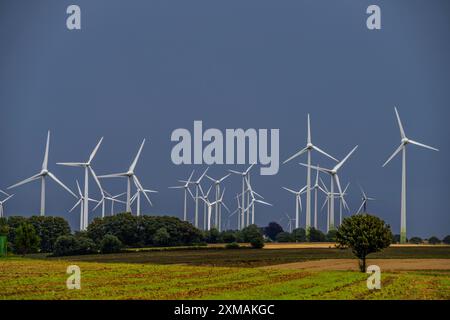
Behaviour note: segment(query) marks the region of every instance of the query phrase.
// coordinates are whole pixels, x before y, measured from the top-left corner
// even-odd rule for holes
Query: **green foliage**
[[[285,230],[277,223],[275,222],[270,222],[264,229],[264,235],[265,235],[272,240],[276,240],[277,235]]]
[[[86,237],[70,235],[64,235],[66,236],[61,236],[56,240],[53,253],[54,256],[82,255],[96,253],[98,252],[97,248],[94,242],[90,239]]]
[[[298,229],[294,229],[292,233],[293,241],[298,242],[306,242],[306,233],[305,229],[301,228],[296,228]]]
[[[442,241],[438,238],[434,236],[433,236],[428,239],[428,243],[434,245],[442,243],[440,242]]]
[[[336,240],[340,247],[349,247],[357,258],[360,259],[360,268],[361,272],[366,272],[366,255],[380,251],[390,246],[392,239],[392,233],[389,225],[385,224],[385,222],[377,217],[366,214],[359,214],[344,219],[336,235]]]
[[[7,222],[9,227],[8,241],[14,248],[15,238],[15,230],[22,224],[27,222],[27,218],[20,216],[12,216],[7,218]]]
[[[450,242],[450,235],[446,235],[448,236],[444,237],[443,242],[444,244],[448,244],[449,246]]]
[[[220,235],[219,231],[215,228],[210,229],[212,230],[206,231],[205,231],[204,235],[206,243],[218,243],[219,241]]]
[[[101,240],[100,245],[100,252],[105,254],[112,253],[117,253],[121,251],[123,246],[122,242],[115,236],[113,235],[108,234]]]
[[[20,254],[25,254],[38,252],[40,243],[40,239],[36,232],[35,228],[29,223],[22,223],[15,229],[14,248],[14,252]]]
[[[398,234],[392,234],[392,238],[391,243],[396,244],[400,243],[400,235]]]
[[[276,237],[276,241],[282,243],[293,242],[294,240],[294,238],[291,233],[287,232],[279,232]]]
[[[264,247],[264,239],[260,228],[259,228],[255,225],[251,225],[246,227],[241,231],[243,238],[244,242],[249,242],[253,248],[259,249]]]
[[[220,234],[219,241],[219,242],[226,243],[234,243],[238,241],[237,231],[227,230],[228,231],[224,231]]]
[[[168,246],[170,243],[170,235],[166,229],[167,228],[161,227],[163,228],[158,229],[155,234],[153,238],[153,241],[154,245],[163,246]]]
[[[69,225],[67,221],[60,217],[44,216],[31,216],[28,220],[34,227],[41,240],[40,248],[41,252],[53,252],[54,247],[56,240],[59,236],[66,235],[70,235],[70,229]]]
[[[240,249],[240,245],[238,243],[234,242],[230,243],[227,243],[225,247],[227,249]]]
[[[159,217],[151,216],[133,216],[129,213],[122,213],[112,216],[106,217],[102,219],[98,218],[93,221],[89,226],[87,232],[89,237],[98,243],[107,233],[115,236],[126,246],[133,247],[157,245],[161,245],[159,235],[155,242],[156,233],[160,229],[164,227],[169,236],[166,246],[175,246],[197,244],[203,242],[203,235],[201,231],[194,227],[189,223],[181,220],[175,217],[163,216]]]
[[[326,241],[329,242],[335,242],[336,240],[336,238],[337,230],[331,230],[327,233],[326,237]]]
[[[408,242],[412,244],[419,244],[423,243],[423,240],[419,237],[412,237]]]
[[[325,234],[321,231],[312,227],[311,227],[309,231],[309,236],[307,240],[310,242],[324,242],[326,241],[326,237]]]
[[[10,231],[10,228],[7,222],[7,219],[3,217],[1,218],[0,219],[0,236],[8,236]]]

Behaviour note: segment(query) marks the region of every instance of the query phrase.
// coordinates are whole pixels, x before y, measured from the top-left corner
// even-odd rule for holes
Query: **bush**
[[[157,230],[153,238],[153,241],[155,245],[161,246],[165,246],[169,245],[170,241],[170,235],[164,227]]]
[[[67,221],[60,217],[42,216],[33,216],[28,219],[28,222],[32,224],[41,240],[40,247],[41,252],[53,252],[54,247],[56,240],[59,236],[68,235],[70,234],[70,229],[69,225]]]
[[[450,235],[448,235],[443,239],[443,243],[446,244],[450,244]]]
[[[232,243],[237,242],[238,238],[236,234],[236,232],[229,230],[225,231],[224,231],[220,234],[219,241],[223,243]]]
[[[23,223],[15,229],[14,253],[22,254],[33,253],[38,252],[40,243],[40,239],[35,230],[33,226],[29,223]]]
[[[100,245],[100,252],[108,254],[109,253],[117,253],[121,251],[123,246],[121,241],[115,236],[113,235],[108,234],[101,240]]]
[[[264,240],[261,229],[256,226],[257,225],[250,225],[241,230],[242,237],[244,241],[245,242],[249,242],[253,248],[263,248],[264,246]]]
[[[309,236],[307,240],[310,242],[324,242],[326,239],[326,237],[324,233],[319,230],[312,227],[311,227],[309,231]]]
[[[366,258],[368,254],[377,252],[391,245],[392,235],[389,225],[385,224],[385,222],[377,217],[366,214],[359,214],[344,219],[342,223],[339,227],[336,236],[336,241],[340,247],[350,247],[353,253],[359,260],[360,272],[366,272]]]
[[[292,233],[293,241],[298,242],[305,242],[306,240],[306,231],[302,228],[296,228],[298,229],[294,229]]]
[[[263,235],[262,237],[262,234],[260,238],[255,238],[250,241],[252,248],[257,249],[262,249],[264,246],[265,245]]]
[[[61,236],[56,240],[53,253],[54,256],[84,255],[87,254],[97,253],[98,251],[94,242],[89,238],[71,235]]]
[[[230,243],[226,244],[225,248],[228,249],[240,249],[240,245],[238,243],[234,242],[232,243]]]
[[[220,235],[219,231],[215,228],[210,229],[212,230],[206,231],[204,236],[207,243],[217,243],[219,239]]]
[[[326,237],[326,241],[331,242],[335,242],[336,240],[336,238],[337,230],[331,230],[327,233]]]
[[[275,222],[270,222],[267,227],[264,228],[264,235],[265,235],[272,240],[276,240],[277,235],[285,230],[277,223]]]
[[[440,242],[442,241],[438,238],[434,236],[433,236],[428,239],[428,243],[434,245],[442,243]]]
[[[290,233],[286,232],[279,232],[276,237],[276,241],[282,243],[293,242],[294,240],[293,236]]]
[[[412,237],[408,242],[412,244],[419,244],[423,243],[423,240],[419,237]]]

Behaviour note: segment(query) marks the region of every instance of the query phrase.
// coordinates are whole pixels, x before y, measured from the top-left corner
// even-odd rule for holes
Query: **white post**
[[[41,204],[40,215],[43,216],[45,215],[45,191],[46,187],[45,184],[45,176],[42,176],[41,179]]]
[[[407,241],[406,240],[406,150],[405,146],[403,146],[402,153],[402,181],[401,202],[401,220],[400,239],[400,243],[404,245]]]
[[[131,213],[132,212],[131,207],[131,177],[128,177],[127,182],[127,194],[126,207],[126,211]]]
[[[331,179],[330,192],[331,193],[330,198],[330,209],[329,220],[330,218],[329,228],[330,230],[334,230],[335,229],[334,222],[334,179],[333,175],[330,175]]]
[[[307,178],[307,182],[306,203],[306,224],[305,226],[306,234],[309,235],[309,230],[311,226],[311,195],[310,191],[311,183],[311,149],[308,149],[307,154],[308,152],[308,157]],[[298,223],[298,219],[296,222],[296,228],[300,227],[299,226]]]

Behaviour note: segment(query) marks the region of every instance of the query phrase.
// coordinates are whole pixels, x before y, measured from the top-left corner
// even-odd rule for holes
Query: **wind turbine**
[[[121,203],[126,205],[126,202],[121,200],[116,199],[126,194],[126,192],[113,196],[109,193],[105,191],[104,192],[106,195],[107,196],[103,199],[111,201],[111,210],[110,215],[113,216],[114,214],[114,203],[116,202]]]
[[[339,215],[339,225],[343,224],[342,223],[342,216],[343,206],[348,211],[350,210],[347,204],[344,199],[344,195],[345,197],[347,194],[347,190],[350,184],[351,183],[347,183],[346,187],[344,188],[343,193],[339,198],[339,210],[340,208]]]
[[[319,171],[320,170],[316,169],[316,178],[314,186],[313,185],[312,190],[314,190],[314,227],[317,231],[318,227],[318,218],[317,214],[318,210],[318,191],[320,191],[326,194],[326,192],[319,184]],[[319,167],[319,165],[316,166]]]
[[[299,210],[303,210],[302,208],[301,195],[305,193],[307,188],[307,186],[302,187],[299,191],[295,191],[286,187],[283,187],[283,189],[295,195],[296,210],[295,223],[295,228],[298,229],[299,227],[299,218],[300,220],[299,214]]]
[[[195,208],[194,225],[197,229],[198,227],[198,220],[199,222],[198,215],[198,207],[199,191],[201,190],[203,195],[203,190],[201,186],[201,182],[205,176],[209,168],[206,168],[206,169],[203,173],[197,180],[190,184],[195,184],[195,198],[194,196],[195,202]]]
[[[208,209],[207,216],[207,230],[210,230],[211,228],[211,223],[212,207],[218,203],[222,204],[228,212],[230,212],[228,208],[224,202],[223,203],[224,192],[225,194],[225,189],[224,189],[221,196],[219,200],[212,202],[208,201],[207,196],[200,197],[200,198],[207,206],[207,211]]]
[[[6,189],[11,189],[28,183],[40,179],[41,181],[41,202],[40,215],[43,216],[45,215],[45,203],[46,177],[48,176],[72,195],[76,198],[78,197],[66,186],[52,173],[48,169],[49,144],[50,142],[50,131],[48,131],[45,151],[44,158],[41,171],[37,174],[33,176],[15,184]]]
[[[79,199],[75,204],[69,211],[69,213],[73,211],[79,204],[80,208],[80,231],[84,231],[86,230],[88,225],[88,220],[87,222],[88,215],[84,214],[85,206],[84,207],[84,202],[89,202],[87,201],[95,202],[99,202],[95,200],[90,198],[85,198],[85,197],[81,191],[78,180],[77,179],[76,183],[79,196]],[[88,201],[85,200],[88,199]]]
[[[339,170],[358,147],[357,145],[347,154],[345,158],[338,163],[333,169],[326,169],[322,167],[311,166],[302,163],[301,165],[313,168],[322,172],[328,173],[330,176],[330,193],[334,194],[334,182],[337,185],[340,196],[342,197],[343,192],[341,187],[339,178],[338,173]],[[334,219],[334,197],[330,197],[330,230],[333,230],[335,228]],[[341,200],[345,203],[344,199]]]
[[[219,179],[215,179],[210,176],[206,175],[206,177],[214,183],[215,189],[215,201],[219,200],[221,183],[231,175],[231,173],[226,175]],[[221,214],[221,204],[217,203],[215,207],[215,221],[218,221],[218,230],[220,233],[222,222],[221,224],[222,219]]]
[[[239,194],[237,194],[236,197],[237,203],[238,205],[236,210],[235,210],[230,214],[229,215],[227,221],[228,228],[230,227],[229,222],[230,218],[234,215],[242,211],[242,208],[240,204],[239,198]],[[238,231],[240,228],[240,219],[238,214],[238,219],[237,223]]]
[[[312,143],[311,136],[310,116],[308,113],[308,120],[307,125],[308,129],[307,138],[307,143],[305,147],[286,160],[284,164],[305,153],[307,153],[307,181],[306,210],[306,234],[309,235],[309,230],[311,226],[311,192],[310,194],[311,186],[311,155],[312,149],[337,162],[339,161]]]
[[[247,227],[249,224],[249,217],[250,213],[248,210],[252,209],[252,215],[251,213],[252,220],[251,224],[255,224],[255,209],[254,207],[255,203],[258,203],[269,206],[273,205],[269,203],[255,198],[255,195],[263,199],[263,197],[253,190],[248,179],[246,179],[247,186],[248,190],[251,200],[248,205],[246,209],[244,209],[244,213],[248,211],[247,222]]]
[[[239,175],[242,177],[242,189],[241,198],[242,208],[241,217],[240,228],[243,228],[245,225],[245,196],[246,188],[245,190],[246,181],[251,169],[252,169],[255,164],[256,163],[252,163],[246,170],[242,172],[237,171],[233,170],[229,170],[229,172]]]
[[[12,195],[8,195],[5,199],[0,201],[0,218],[4,217],[4,204],[15,195],[13,193]],[[6,193],[2,191],[3,194],[7,194]]]
[[[360,188],[362,195],[362,202],[360,207],[357,212],[358,213],[367,213],[367,205],[368,201],[373,201],[376,199],[374,198],[368,197],[364,191],[361,185]],[[364,211],[361,211],[362,210]]]
[[[99,141],[93,150],[89,157],[88,161],[84,163],[82,162],[62,162],[56,163],[59,165],[73,167],[79,167],[84,168],[84,198],[89,198],[89,171],[97,183],[103,197],[102,189],[100,184],[91,166],[91,163],[95,156],[103,140],[102,136]],[[87,225],[88,221],[89,209],[89,204],[87,200],[83,202],[84,207],[83,212],[85,216],[84,219]]]
[[[395,112],[398,124],[400,131],[401,141],[400,145],[382,166],[385,167],[398,153],[402,152],[402,180],[401,203],[401,220],[400,243],[406,243],[406,145],[411,144],[428,149],[436,151],[440,151],[438,149],[410,139],[406,136],[401,122],[399,114],[396,107],[394,107]]]
[[[148,196],[144,191],[144,189],[134,171],[144,146],[146,140],[144,138],[137,153],[134,159],[127,172],[113,174],[103,175],[98,178],[127,178],[127,192],[126,207],[126,211],[131,213],[131,185],[133,181],[137,189],[141,191],[144,195],[149,204],[151,205],[151,202]]]
[[[169,189],[184,189],[184,206],[183,221],[187,221],[187,194],[188,190],[190,193],[189,186],[191,184],[191,180],[195,171],[196,170],[193,170],[187,181],[183,182],[184,184],[180,186],[169,187]]]
[[[287,213],[285,213],[288,222],[287,227],[289,229],[289,233],[292,233],[292,221],[296,219],[291,218]]]
[[[141,193],[145,194],[150,193],[158,193],[158,191],[146,189],[140,190],[141,189],[137,189],[136,193],[132,196],[131,200],[131,204],[133,204],[136,200],[137,205],[136,206],[136,215],[139,216],[140,216],[141,211],[140,196]],[[152,202],[150,200],[150,205],[153,206]]]
[[[333,193],[329,191],[321,178],[320,177],[320,182],[321,182],[324,189],[325,190],[326,198],[321,208],[321,212],[325,206],[326,204],[327,206],[327,234],[331,229],[332,231],[330,219],[331,214],[330,216],[331,199],[333,199],[337,196],[339,196],[339,194],[337,193]]]

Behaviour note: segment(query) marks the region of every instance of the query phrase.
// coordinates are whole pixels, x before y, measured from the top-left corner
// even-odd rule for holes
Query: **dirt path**
[[[450,270],[450,259],[368,259],[367,264],[368,266],[373,265],[378,265],[382,271],[419,270]],[[330,270],[358,270],[358,263],[356,259],[322,259],[324,260],[319,260],[284,264],[265,267],[263,268],[272,269],[311,269],[319,271]]]

